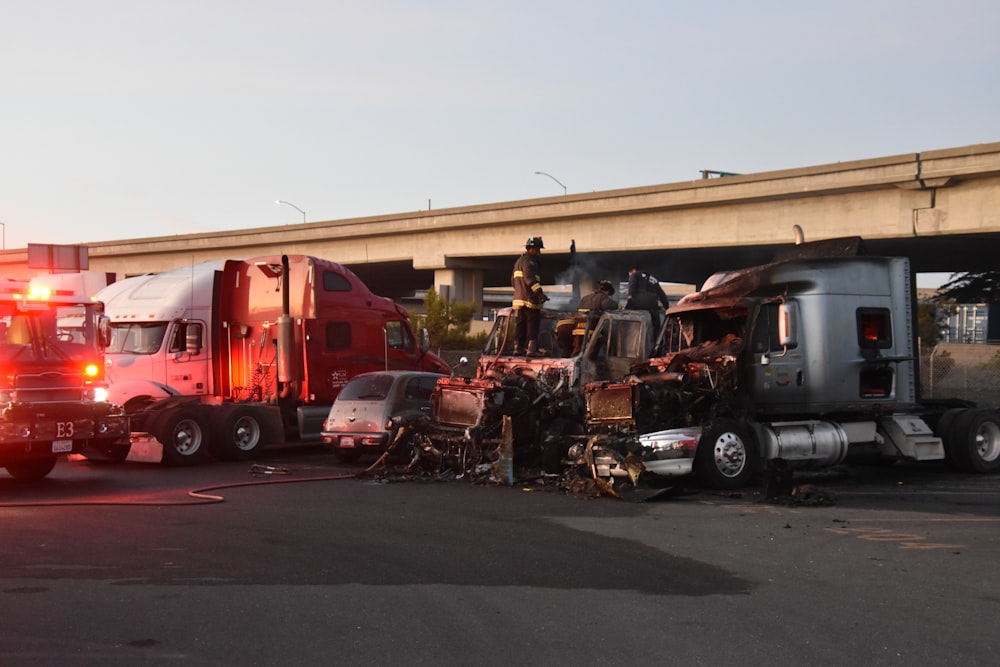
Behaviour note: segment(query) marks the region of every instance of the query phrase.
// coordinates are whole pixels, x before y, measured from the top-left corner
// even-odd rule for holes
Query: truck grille
[[[80,401],[84,399],[84,379],[82,373],[63,373],[54,371],[35,374],[20,374],[15,377],[13,401],[21,403],[46,403]]]
[[[634,391],[634,385],[626,383],[608,384],[591,389],[587,387],[587,399],[588,417],[591,422],[598,422],[628,420],[633,419]]]

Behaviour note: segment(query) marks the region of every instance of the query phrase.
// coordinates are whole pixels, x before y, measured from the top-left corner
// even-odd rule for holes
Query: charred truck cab
[[[122,408],[107,402],[107,387],[104,375],[104,349],[109,339],[108,320],[104,315],[102,302],[41,287],[32,288],[26,283],[8,281],[0,286],[0,445],[0,463],[12,477],[23,479],[42,478],[51,472],[60,456],[73,453],[124,460],[129,452],[129,422]]]
[[[583,384],[621,377],[636,363],[649,357],[654,334],[646,311],[614,311],[588,319],[575,312],[542,310],[539,357],[513,356],[515,312],[509,308],[500,311],[477,366],[475,378],[453,377],[440,379],[432,398],[432,418],[417,429],[415,453],[434,471],[450,470],[460,475],[482,473],[498,476],[497,464],[504,460],[519,468],[543,468],[551,473],[560,471],[569,445],[561,436],[582,434],[585,408],[582,391]]]
[[[958,401],[920,402],[911,275],[906,258],[841,256],[795,258],[712,277],[700,291],[682,298],[670,311],[653,356],[620,382],[588,386],[588,427],[590,432],[637,436],[647,452],[656,450],[668,476],[695,472],[706,486],[725,489],[742,487],[767,464],[788,468],[829,466],[843,461],[852,446],[870,446],[886,459],[929,460],[947,458],[962,470],[984,472],[1000,469],[1000,414]]]

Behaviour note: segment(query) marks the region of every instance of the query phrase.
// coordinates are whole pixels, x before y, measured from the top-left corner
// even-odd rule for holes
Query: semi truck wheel
[[[945,454],[945,459],[947,463],[954,465],[950,444],[951,438],[951,429],[956,419],[967,410],[964,408],[953,408],[945,411],[938,421],[935,427],[935,434],[942,438]]]
[[[218,428],[213,434],[211,442],[211,451],[218,458],[224,460],[249,460],[258,456],[263,447],[262,427],[253,409],[243,406],[235,406],[224,410]]]
[[[748,484],[753,474],[757,459],[756,445],[744,427],[737,421],[729,419],[721,419],[710,423],[703,432],[697,447],[694,464],[695,472],[702,483],[709,488],[725,490],[742,488]]]
[[[12,477],[19,480],[37,480],[46,477],[54,468],[57,461],[57,457],[51,457],[13,462],[9,462],[6,466],[8,474]]]
[[[949,431],[948,449],[952,463],[959,471],[985,473],[1000,470],[1000,412],[988,409],[969,409],[952,421]]]
[[[188,407],[166,410],[154,418],[149,429],[163,446],[163,462],[170,465],[192,465],[205,459],[207,451],[206,435],[208,431],[205,418],[199,409]]]
[[[563,469],[563,461],[567,456],[571,441],[564,436],[581,435],[583,430],[582,426],[574,420],[563,418],[557,418],[546,428],[541,439],[542,457],[542,466],[544,471],[549,474],[559,474]]]

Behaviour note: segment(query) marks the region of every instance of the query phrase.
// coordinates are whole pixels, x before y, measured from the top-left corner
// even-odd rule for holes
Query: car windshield
[[[338,398],[342,400],[368,400],[375,401],[385,399],[391,388],[393,381],[392,375],[371,375],[373,376],[357,377],[350,381],[339,394]]]

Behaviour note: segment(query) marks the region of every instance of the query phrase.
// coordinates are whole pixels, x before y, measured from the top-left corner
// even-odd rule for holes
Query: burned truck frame
[[[649,357],[654,338],[650,315],[644,311],[615,311],[589,317],[573,312],[542,310],[540,357],[512,356],[515,316],[513,309],[500,310],[476,368],[475,377],[451,377],[440,379],[432,397],[431,419],[414,426],[414,459],[428,471],[511,478],[513,466],[523,469],[540,468],[552,473],[560,471],[570,442],[560,436],[582,434],[586,407],[581,388],[587,383],[622,377],[637,363]],[[570,331],[582,331],[574,338]]]
[[[961,470],[985,473],[1000,468],[1000,413],[959,401],[920,402],[911,275],[906,258],[847,256],[803,257],[713,276],[699,292],[687,296],[671,309],[652,356],[619,382],[592,383],[585,388],[588,433],[602,434],[601,446],[618,454],[629,441],[644,453],[649,471],[662,459],[660,473],[679,477],[694,472],[706,486],[725,489],[743,487],[766,464],[785,469],[829,466],[843,461],[850,447],[864,444],[888,459],[929,460],[947,458]],[[619,465],[610,475],[626,475]]]

